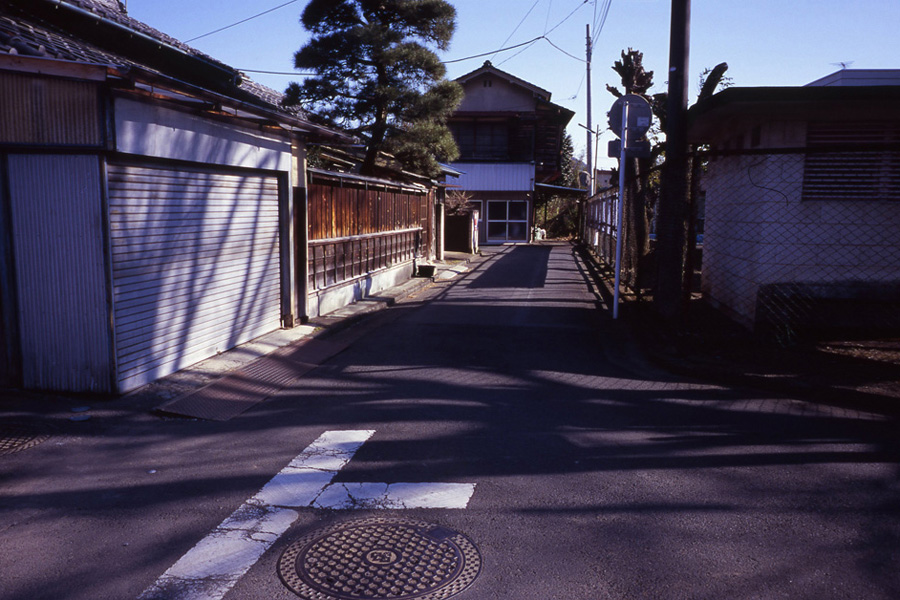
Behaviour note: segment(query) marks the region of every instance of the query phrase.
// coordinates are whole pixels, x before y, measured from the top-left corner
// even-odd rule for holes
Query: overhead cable
[[[509,35],[500,46],[504,46],[513,36],[518,30],[537,5],[540,0],[535,0],[535,1],[520,21]]]
[[[289,1],[277,6],[231,24],[184,41],[188,43],[201,39],[237,26],[282,8],[300,1],[301,0],[289,0]]]
[[[599,18],[594,20],[594,32],[592,36],[592,44],[596,44],[597,41],[603,29],[609,13],[610,7],[611,9],[612,0],[606,0],[606,3]]]

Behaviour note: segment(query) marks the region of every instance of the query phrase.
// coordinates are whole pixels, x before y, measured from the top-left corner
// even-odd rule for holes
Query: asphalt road
[[[435,524],[466,535],[481,554],[481,571],[469,587],[453,597],[462,600],[741,599],[895,599],[900,597],[900,441],[895,420],[809,401],[679,379],[645,368],[628,356],[570,245],[496,247],[465,276],[435,286],[338,334],[354,339],[348,348],[276,396],[225,423],[161,418],[148,412],[150,405],[125,398],[108,402],[84,423],[63,418],[71,399],[37,407],[58,429],[41,445],[0,459],[0,600],[136,599],[326,431],[374,431],[334,476],[333,484],[417,482],[475,484],[464,508],[381,508],[362,502],[357,509],[295,508],[289,525],[226,593],[225,599],[297,599],[278,576],[278,558],[300,538],[320,528],[386,515]]]

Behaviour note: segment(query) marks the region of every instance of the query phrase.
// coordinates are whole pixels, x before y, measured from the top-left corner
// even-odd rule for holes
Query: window
[[[528,240],[528,202],[513,200],[489,200],[488,204],[487,225],[487,238],[489,242],[524,241]]]
[[[900,200],[900,123],[861,122],[857,123],[810,123],[807,132],[807,145],[811,152],[805,156],[802,200]]]
[[[478,121],[450,123],[450,127],[459,148],[461,160],[509,160],[509,125],[503,121]]]

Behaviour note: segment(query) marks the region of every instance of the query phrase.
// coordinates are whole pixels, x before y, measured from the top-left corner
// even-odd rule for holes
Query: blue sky
[[[569,127],[579,153],[585,148],[585,130],[577,125],[586,123],[585,48],[587,24],[596,35],[592,65],[594,126],[606,125],[606,113],[614,100],[604,86],[619,83],[611,66],[622,50],[631,47],[643,52],[646,69],[654,71],[655,91],[665,91],[668,56],[670,0],[611,0],[602,31],[596,29],[608,0],[448,0],[458,9],[457,31],[450,50],[441,56],[449,62],[515,45],[546,35],[546,39],[509,51],[448,64],[448,76],[454,78],[480,67],[487,58],[496,66],[552,92],[552,100],[577,112]],[[838,70],[842,62],[854,69],[900,68],[900,2],[894,0],[692,0],[690,94],[696,97],[701,70],[724,61],[729,64],[728,74],[736,86],[799,86]],[[298,22],[306,0],[299,0],[236,27],[192,41],[196,37],[283,4],[289,0],[244,0],[236,3],[219,0],[128,0],[128,14],[234,67],[245,70],[292,72],[292,55],[309,37]],[[255,80],[282,91],[295,77],[247,72]],[[613,138],[608,132],[600,137],[600,165],[613,163],[604,158],[606,141]]]

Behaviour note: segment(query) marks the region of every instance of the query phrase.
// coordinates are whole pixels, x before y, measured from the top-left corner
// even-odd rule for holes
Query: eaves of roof
[[[553,185],[544,183],[535,183],[535,188],[545,190],[562,195],[567,195],[576,197],[587,196],[588,190],[584,189]]]
[[[401,189],[411,191],[418,193],[427,193],[428,187],[420,183],[408,182],[403,182],[396,180],[385,179],[352,173],[331,171],[323,169],[308,167],[307,172],[313,176],[337,180],[350,181],[366,185]]]
[[[568,123],[575,114],[575,112],[559,105],[546,100],[539,100],[539,103],[544,105],[556,112],[560,119],[560,120],[564,125]]]
[[[244,77],[240,72],[203,54],[172,38],[109,7],[109,0],[6,0],[7,6],[0,10],[0,56],[5,53],[47,61],[58,61],[108,67],[110,77],[144,82],[148,81],[190,94],[204,97],[266,119],[290,129],[329,139],[351,139],[347,135],[313,123],[300,111],[293,111],[280,106],[281,94]]]
[[[690,137],[696,141],[703,141],[721,132],[723,126],[740,119],[771,120],[869,120],[881,118],[900,118],[900,86],[840,86],[834,87],[768,87],[728,88],[691,107],[689,111]]]

